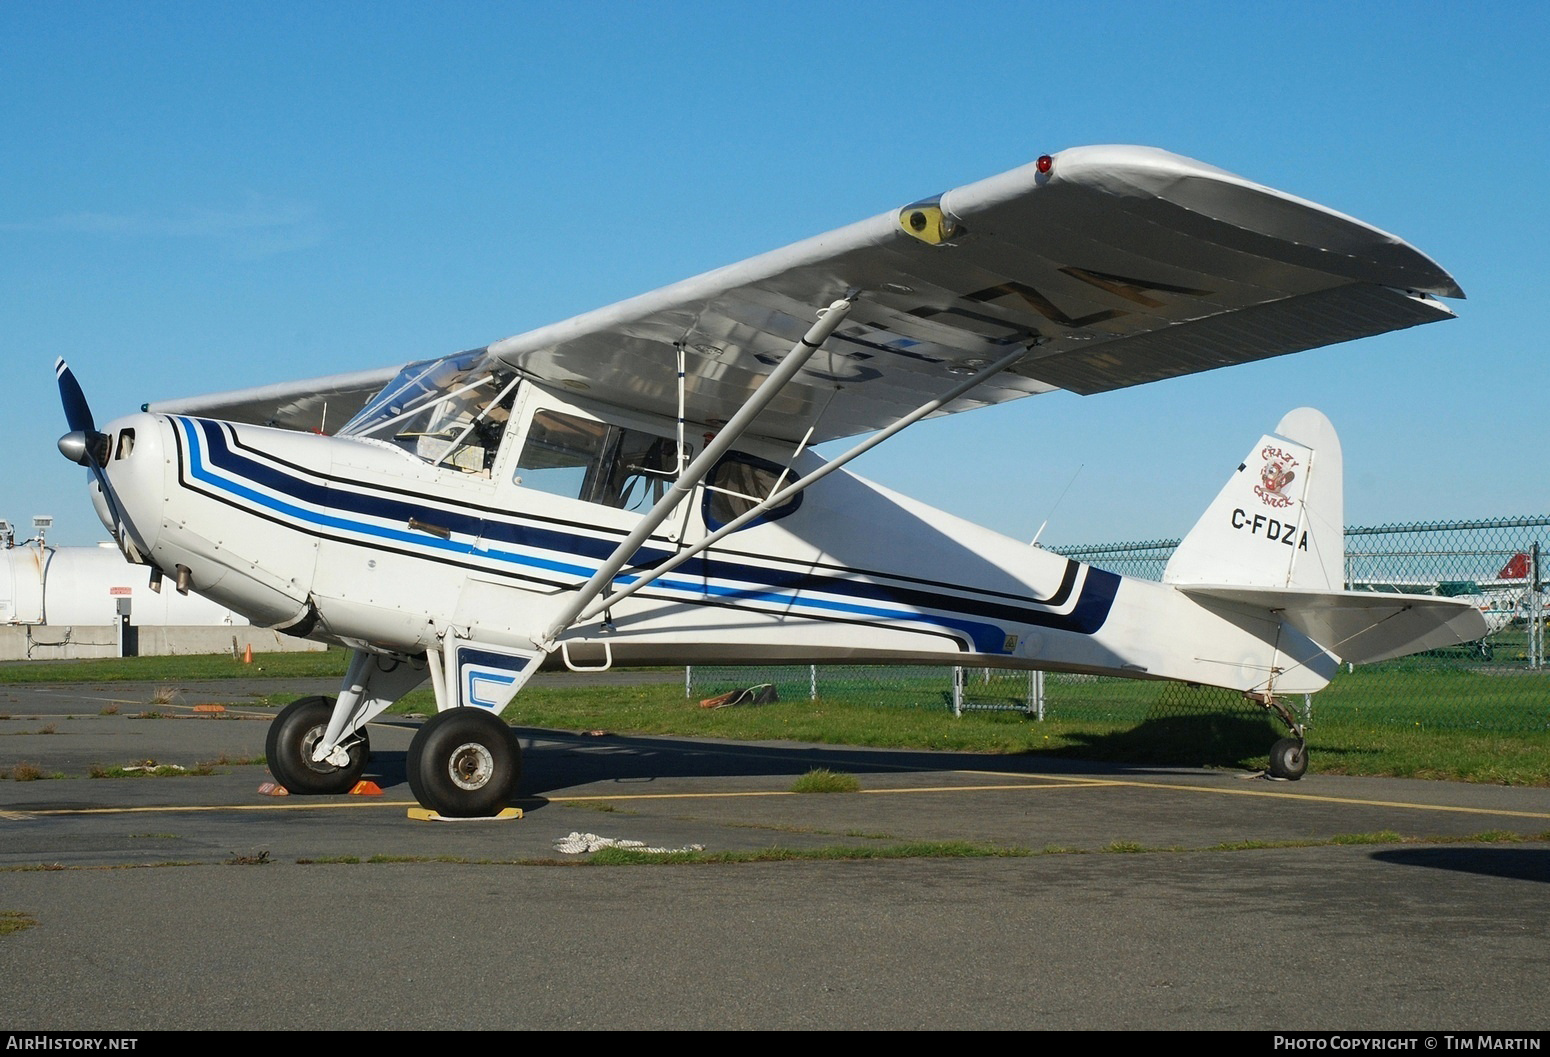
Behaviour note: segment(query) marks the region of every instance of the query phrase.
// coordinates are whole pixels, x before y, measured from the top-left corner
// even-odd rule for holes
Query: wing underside
[[[1021,348],[1014,366],[942,409],[948,413],[1057,389],[1089,394],[1289,353],[1450,317],[1435,296],[1463,296],[1454,281],[1427,257],[1394,236],[1322,207],[1152,147],[1092,147],[1067,150],[1035,163],[623,302],[492,344],[488,354],[542,382],[583,388],[604,403],[675,416],[677,349],[684,350],[690,415],[705,423],[729,418],[832,300],[852,294],[859,298],[844,324],[760,418],[753,432],[793,440],[812,428],[814,443],[875,430],[945,391],[979,368]],[[275,421],[316,418],[315,401]]]
[[[852,291],[861,295],[845,324],[759,422],[759,433],[795,439],[816,422],[815,439],[831,439],[876,429],[948,388],[953,380],[1022,346],[1027,354],[1010,369],[945,409],[948,413],[1060,388],[1088,394],[1289,353],[1452,316],[1432,295],[1462,296],[1453,280],[1427,257],[1392,236],[1334,212],[1175,155],[1147,148],[1097,146],[1054,154],[1046,173],[1037,163],[583,316],[493,344],[491,353],[545,381],[582,383],[604,401],[672,414],[674,344],[686,349],[691,405],[703,419],[727,418],[809,325],[817,308]],[[924,217],[924,234],[911,230]]]

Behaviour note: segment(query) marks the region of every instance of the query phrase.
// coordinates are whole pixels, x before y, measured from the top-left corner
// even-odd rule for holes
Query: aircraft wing
[[[379,390],[402,369],[395,366],[212,394],[205,396],[152,402],[145,405],[144,410],[159,413],[191,415],[291,429],[331,433],[344,424]]]
[[[1271,589],[1213,585],[1205,586],[1179,586],[1182,591],[1204,604],[1221,603],[1261,611],[1269,608],[1343,662],[1368,663],[1433,649],[1479,640],[1490,631],[1485,618],[1475,606],[1457,599],[1360,591],[1324,591],[1288,588]]]
[[[1026,352],[1012,367],[942,409],[945,414],[1057,389],[1090,394],[1340,342],[1452,316],[1435,296],[1462,297],[1456,282],[1430,259],[1398,238],[1331,210],[1153,147],[1101,146],[1065,150],[1029,165],[688,280],[495,343],[488,354],[542,382],[571,387],[610,404],[677,416],[676,346],[684,348],[689,412],[698,421],[727,420],[812,323],[818,309],[847,294],[860,294],[846,321],[753,426],[753,433],[794,441],[813,426],[813,443],[873,431],[942,393],[979,368],[1020,348]],[[314,421],[321,406],[293,386],[226,394],[228,406],[198,401],[152,404],[149,409],[228,414],[234,404],[249,421]],[[253,418],[254,405],[279,397],[284,413]]]
[[[1331,210],[1152,147],[1079,148],[668,287],[490,345],[492,355],[544,381],[574,386],[610,403],[676,415],[674,343],[685,345],[690,413],[703,420],[726,419],[810,325],[817,309],[853,290],[862,295],[843,325],[753,428],[757,433],[794,440],[816,421],[815,442],[874,430],[941,393],[960,377],[1022,345],[1028,352],[1013,367],[943,410],[953,412],[1056,389],[1090,394],[1339,342],[1452,316],[1432,295],[1462,297],[1458,284],[1432,260],[1397,238]]]

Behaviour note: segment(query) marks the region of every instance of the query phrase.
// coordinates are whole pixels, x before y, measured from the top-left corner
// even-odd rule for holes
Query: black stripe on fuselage
[[[192,418],[204,437],[208,464],[296,501],[349,515],[407,525],[411,519],[429,522],[471,538],[602,561],[611,555],[616,544],[574,530],[611,531],[527,514],[522,517],[557,527],[545,528],[511,522],[509,512],[442,499],[430,507],[428,498],[386,485],[369,493],[353,491],[360,484],[283,460],[241,441],[231,428],[232,445],[227,443],[228,424]],[[928,589],[824,575],[809,569],[774,569],[717,558],[696,557],[678,568],[673,575],[752,585],[748,591],[814,592],[878,603],[885,603],[1090,634],[1100,629],[1112,604],[1119,576],[1089,567],[1076,605],[1067,615],[1028,607],[1063,604],[1075,587],[1081,565],[1068,558],[1058,590],[1046,601],[1020,597],[1018,606],[992,600],[1018,598],[1005,592],[974,590],[981,598],[965,598],[929,589],[948,584],[885,573],[871,574],[841,566],[829,567],[856,576],[874,575],[919,584]],[[562,589],[576,584],[476,562],[461,561],[445,552],[396,547],[378,540],[370,544],[385,550],[479,571],[493,572]],[[243,502],[208,490],[188,478],[181,431],[173,429],[180,449],[179,481],[185,488],[278,524],[293,524]],[[667,560],[674,550],[646,545],[636,552],[636,569]],[[319,537],[359,545],[360,541],[308,523],[307,532]],[[680,595],[650,592],[662,599],[683,601]],[[294,470],[285,473],[268,462]],[[234,446],[253,455],[239,454]]]

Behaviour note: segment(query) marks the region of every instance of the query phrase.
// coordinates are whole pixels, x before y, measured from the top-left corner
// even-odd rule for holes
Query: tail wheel
[[[283,709],[271,724],[266,739],[266,761],[275,778],[290,792],[300,794],[324,794],[348,792],[359,781],[368,761],[370,749],[366,731],[362,728],[353,736],[357,741],[347,749],[349,761],[343,766],[312,760],[313,750],[325,733],[333,711],[334,702],[327,697],[315,696],[300,699]]]
[[[521,750],[513,730],[496,716],[479,708],[459,707],[438,713],[422,726],[411,743],[407,760],[408,782],[419,803],[447,817],[479,817],[493,815],[509,804],[517,789],[521,771]]]
[[[1306,773],[1308,762],[1308,754],[1305,741],[1299,738],[1283,738],[1274,743],[1270,751],[1268,772],[1272,777],[1287,780],[1298,780]]]

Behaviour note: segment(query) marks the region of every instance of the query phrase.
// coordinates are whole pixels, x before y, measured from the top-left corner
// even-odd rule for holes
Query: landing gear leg
[[[483,817],[498,814],[515,796],[521,775],[521,748],[514,731],[500,717],[501,712],[541,664],[544,651],[448,638],[441,649],[427,651],[439,711],[416,732],[406,760],[409,785],[418,802],[445,817]]]
[[[1270,750],[1268,772],[1271,777],[1283,780],[1297,781],[1307,772],[1308,754],[1303,726],[1288,708],[1270,692],[1248,695],[1267,710],[1276,714],[1287,727],[1292,736],[1276,741]]]
[[[271,724],[266,740],[266,761],[278,781],[290,792],[300,794],[326,794],[347,792],[356,784],[365,768],[370,752],[365,724],[426,678],[424,659],[382,655],[356,649],[337,700],[319,696],[304,698],[286,707]]]
[[[342,764],[313,759],[315,749],[325,733],[335,705],[333,699],[315,696],[300,699],[285,708],[271,724],[266,740],[266,761],[275,778],[290,792],[298,794],[327,794],[347,792],[358,782],[369,759],[369,744],[366,730],[362,728],[337,747],[345,758]]]

